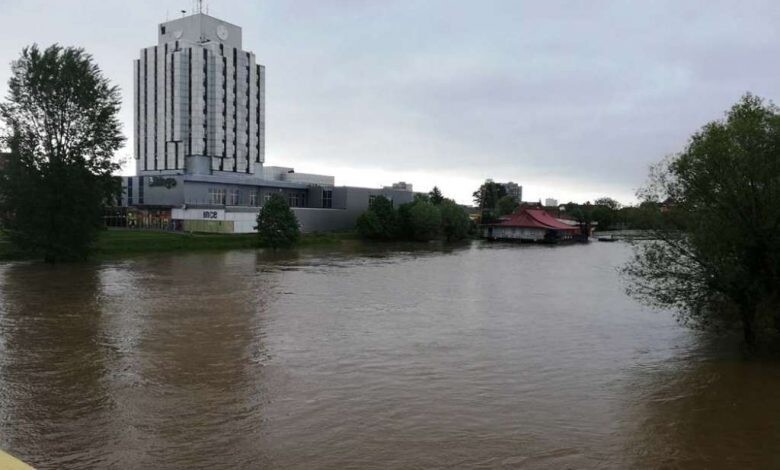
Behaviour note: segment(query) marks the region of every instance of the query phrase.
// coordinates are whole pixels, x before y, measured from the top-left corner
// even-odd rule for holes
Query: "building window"
[[[306,195],[303,193],[291,193],[288,198],[290,207],[306,207]]]
[[[142,177],[138,177],[138,204],[142,205],[143,203],[144,205],[144,178]]]
[[[268,202],[269,201],[271,197],[271,193],[266,193],[264,196],[263,201],[264,199],[264,204]]]
[[[322,208],[332,208],[332,190],[324,190],[322,196]]]
[[[129,177],[127,181],[127,202],[128,206],[133,205],[133,177]]]
[[[258,196],[257,191],[251,191],[249,194],[249,205],[252,206],[257,206],[258,204]]]
[[[239,198],[240,194],[238,189],[234,189],[229,191],[229,205],[235,206],[239,205]]]
[[[225,205],[226,197],[226,190],[224,189],[210,188],[208,194],[209,204],[216,205]]]

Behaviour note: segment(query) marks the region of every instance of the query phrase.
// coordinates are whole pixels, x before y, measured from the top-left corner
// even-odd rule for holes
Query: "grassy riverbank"
[[[219,234],[168,232],[115,229],[102,232],[97,240],[94,252],[96,257],[109,257],[130,254],[164,252],[180,252],[204,250],[246,249],[258,247],[257,235],[253,233],[245,234]],[[302,234],[298,246],[308,246],[339,243],[344,240],[356,239],[359,237],[353,232],[319,232]],[[30,258],[26,254],[17,252],[11,244],[4,238],[0,236],[0,260],[17,260]]]

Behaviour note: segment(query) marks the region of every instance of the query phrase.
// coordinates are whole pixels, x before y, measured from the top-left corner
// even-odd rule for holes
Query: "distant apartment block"
[[[413,190],[413,186],[411,183],[407,183],[402,181],[400,182],[394,183],[390,186],[386,186],[382,188],[385,189],[390,189],[395,190],[412,192]]]
[[[512,182],[505,183],[499,183],[506,191],[507,195],[511,196],[518,202],[522,202],[522,186],[516,183]]]
[[[558,206],[558,200],[553,198],[547,198],[546,197],[544,206],[549,207]]]

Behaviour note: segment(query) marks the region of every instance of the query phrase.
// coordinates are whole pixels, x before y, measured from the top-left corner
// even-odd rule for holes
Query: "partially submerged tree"
[[[447,242],[461,240],[467,237],[470,229],[471,222],[468,215],[463,208],[450,199],[444,199],[439,207],[441,218],[441,231],[442,235]]]
[[[290,247],[296,243],[300,237],[300,230],[298,220],[283,196],[277,193],[273,193],[269,199],[264,204],[257,217],[257,225],[255,229],[258,233],[258,237],[260,245],[274,249]]]
[[[581,235],[590,236],[592,227],[594,220],[594,209],[589,201],[584,204],[578,204],[571,202],[564,205],[565,209],[565,212],[576,220],[579,226]]]
[[[652,174],[650,182],[639,196],[649,205],[663,202],[656,218],[655,240],[636,245],[634,259],[624,268],[631,281],[629,292],[652,305],[676,309],[682,321],[694,325],[741,329],[745,342],[750,346],[776,338],[780,325],[780,113],[777,107],[749,94],[728,111],[724,120],[712,122],[693,135],[684,151],[659,165]]]
[[[86,258],[102,224],[102,214],[105,203],[116,198],[122,187],[112,173],[120,167],[113,159],[114,154],[124,143],[118,116],[121,101],[118,87],[110,84],[89,54],[82,49],[54,45],[42,50],[35,45],[24,49],[19,59],[13,62],[8,87],[7,101],[0,105],[0,116],[5,125],[2,141],[12,153],[0,175],[0,216],[3,230],[16,247],[42,256],[48,262]]]
[[[417,194],[412,202],[402,204],[395,210],[389,200],[380,196],[374,199],[368,209],[357,219],[357,229],[361,236],[365,238],[383,240],[404,240],[429,241],[442,237],[448,242],[459,240],[466,237],[471,227],[471,222],[468,215],[464,209],[451,200],[443,198],[441,203],[437,205],[432,202],[433,198],[425,194]]]
[[[429,241],[437,238],[440,234],[441,216],[438,207],[429,202],[417,201],[410,209],[409,213],[413,238],[418,241]]]
[[[390,240],[397,237],[399,228],[398,223],[398,216],[393,206],[392,201],[385,197],[380,195],[373,198],[369,205],[369,209],[358,217],[356,226],[359,233],[365,238],[383,240]]]

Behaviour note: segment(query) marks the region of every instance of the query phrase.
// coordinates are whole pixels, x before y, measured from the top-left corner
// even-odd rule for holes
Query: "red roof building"
[[[541,241],[555,241],[570,240],[580,231],[579,227],[570,225],[560,221],[543,209],[520,207],[512,214],[493,224],[487,224],[483,226],[483,237],[494,240]]]

